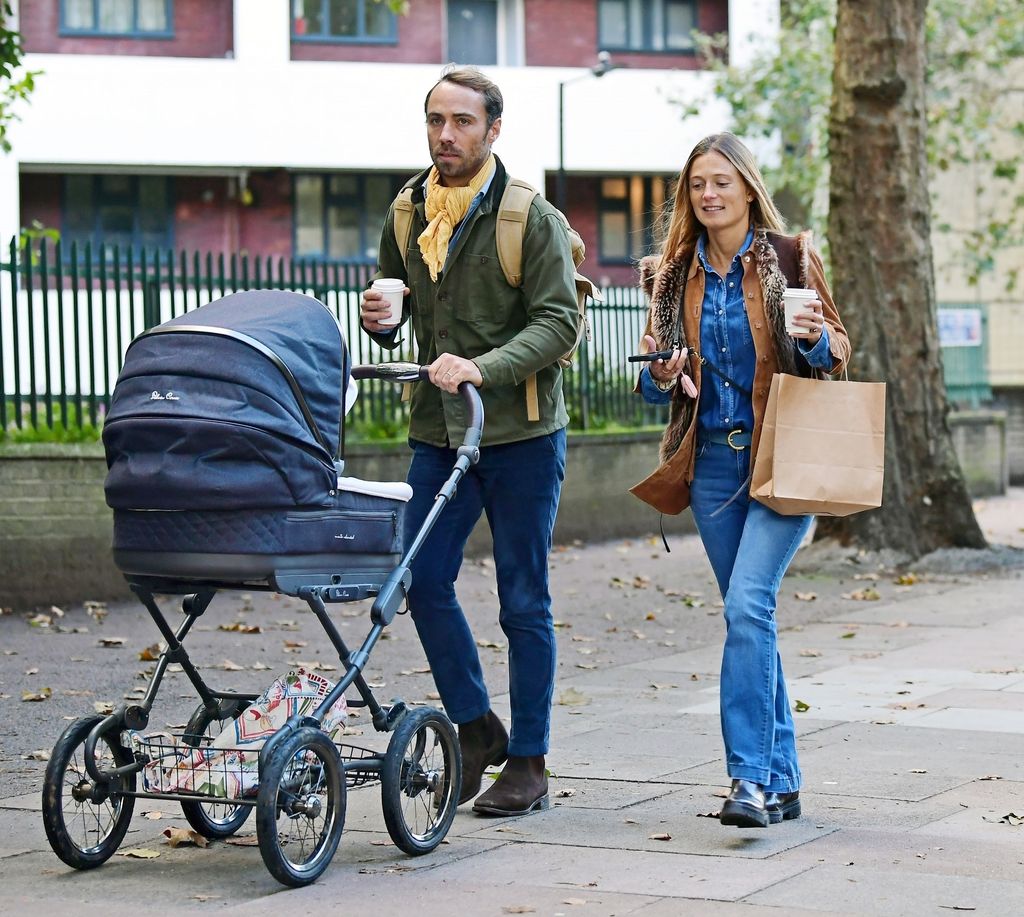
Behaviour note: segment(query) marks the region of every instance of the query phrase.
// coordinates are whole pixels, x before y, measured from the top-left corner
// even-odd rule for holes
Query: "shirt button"
[[[746,256],[745,256],[743,260],[748,263],[749,263],[750,259],[750,256],[748,255]]]
[[[438,332],[438,337],[441,339],[446,339],[448,336],[448,329],[440,329]]]
[[[725,416],[724,421],[726,424],[730,423],[730,418]]]
[[[729,382],[725,382],[724,385],[726,388],[730,387],[730,383]]]
[[[486,264],[488,260],[486,256],[481,256],[480,259],[480,263],[482,264]]]
[[[721,350],[722,353],[725,353],[727,349],[726,347],[722,347]]]
[[[729,287],[732,288],[736,285],[735,284],[734,282],[729,282]]]
[[[441,302],[446,302],[449,298],[449,294],[445,293],[438,294],[438,300]]]
[[[724,310],[719,309],[717,314],[722,315],[724,314]]]

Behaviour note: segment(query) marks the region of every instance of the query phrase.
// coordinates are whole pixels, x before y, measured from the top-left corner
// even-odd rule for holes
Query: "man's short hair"
[[[503,96],[497,85],[483,74],[478,68],[470,66],[459,66],[455,64],[450,64],[445,67],[438,82],[433,85],[425,98],[424,109],[426,115],[431,94],[441,83],[448,82],[474,90],[483,96],[485,110],[488,128],[503,115]]]

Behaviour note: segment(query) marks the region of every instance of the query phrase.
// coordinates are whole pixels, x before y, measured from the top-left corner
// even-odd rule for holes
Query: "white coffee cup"
[[[793,288],[785,288],[783,295],[783,300],[785,316],[785,329],[787,333],[805,333],[809,331],[807,327],[795,324],[794,319],[797,315],[806,313],[810,311],[807,306],[809,302],[818,299],[817,293],[814,289]]]
[[[379,278],[373,282],[371,288],[383,294],[385,300],[389,303],[390,315],[379,320],[379,324],[393,326],[400,322],[402,315],[405,284],[403,280],[394,278]]]

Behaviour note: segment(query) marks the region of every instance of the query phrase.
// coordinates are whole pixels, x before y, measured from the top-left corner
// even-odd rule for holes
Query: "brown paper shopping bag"
[[[750,486],[751,497],[783,515],[811,514],[842,516],[881,506],[884,463],[885,384],[807,379],[785,374],[773,375]]]

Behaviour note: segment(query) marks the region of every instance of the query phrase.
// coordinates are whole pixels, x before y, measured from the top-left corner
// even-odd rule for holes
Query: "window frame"
[[[699,0],[597,0],[598,49],[624,54],[664,55],[679,56],[696,56],[697,50],[695,42],[685,48],[667,48],[668,28],[667,6],[672,3],[688,3],[693,9],[694,28],[699,21]],[[600,8],[602,2],[616,2],[625,6],[626,44],[605,42],[601,34],[601,25]],[[643,22],[642,27],[642,46],[630,45],[631,31],[631,18],[629,14],[629,7],[632,2],[640,3]],[[666,46],[659,49],[650,46],[653,28],[653,6],[656,2],[661,5],[663,26],[662,41]]]
[[[68,253],[72,242],[77,242],[80,253],[84,251],[86,241],[91,244],[94,264],[99,262],[98,254],[102,243],[107,249],[108,257],[112,257],[113,245],[120,243],[109,243],[104,240],[100,216],[104,202],[110,205],[130,206],[133,220],[130,246],[133,252],[173,249],[175,244],[175,184],[171,176],[165,175],[131,174],[124,177],[130,180],[131,188],[129,200],[104,195],[101,190],[103,178],[108,177],[110,173],[64,173],[61,177],[61,231]],[[155,244],[143,244],[140,226],[140,196],[139,181],[144,178],[158,178],[163,180],[165,189],[165,227],[162,240]],[[67,238],[71,234],[67,228],[68,216],[68,193],[67,180],[72,177],[86,177],[91,183],[92,225],[87,239]],[[120,245],[122,257],[126,246]]]
[[[349,257],[333,257],[329,255],[331,225],[328,219],[329,208],[333,205],[353,207],[359,211],[361,218],[359,229],[362,251],[379,245],[382,226],[379,222],[369,223],[366,181],[374,176],[389,179],[394,186],[392,200],[408,179],[408,174],[395,172],[337,171],[333,172],[307,171],[292,172],[292,256],[297,260],[328,264],[349,265],[375,264],[375,258],[364,255]],[[298,251],[298,236],[297,183],[299,178],[317,177],[322,183],[320,225],[324,236],[320,254],[305,254]],[[330,191],[330,179],[341,176],[355,179],[358,184],[358,196],[354,197]]]
[[[166,28],[161,30],[139,30],[138,25],[140,0],[132,0],[133,29],[125,31],[113,31],[99,28],[99,0],[92,0],[93,16],[93,28],[72,27],[67,25],[66,16],[66,8],[68,0],[60,0],[58,33],[60,37],[109,38],[155,40],[166,40],[175,38],[174,23],[174,0],[164,0]]]
[[[604,215],[608,213],[625,214],[627,249],[632,248],[628,244],[639,231],[643,234],[639,250],[641,255],[653,251],[658,240],[658,224],[666,210],[672,206],[672,176],[652,174],[634,175],[609,174],[598,177],[598,188],[596,208],[597,259],[599,264],[610,266],[632,266],[638,260],[629,250],[624,258],[607,256],[605,250]],[[640,226],[635,225],[631,187],[636,179],[640,179],[643,197],[640,209],[645,218]],[[606,197],[604,191],[604,181],[622,179],[626,184],[626,197]],[[654,182],[663,182],[663,192],[660,213],[654,213]]]
[[[292,42],[317,44],[366,45],[398,45],[398,16],[388,8],[384,9],[390,17],[391,26],[389,36],[370,36],[365,34],[367,3],[372,0],[357,0],[360,34],[353,36],[333,35],[328,32],[308,33],[298,33],[295,28],[296,14],[293,5],[290,15],[290,37]],[[320,0],[322,21],[329,27],[329,0]]]

